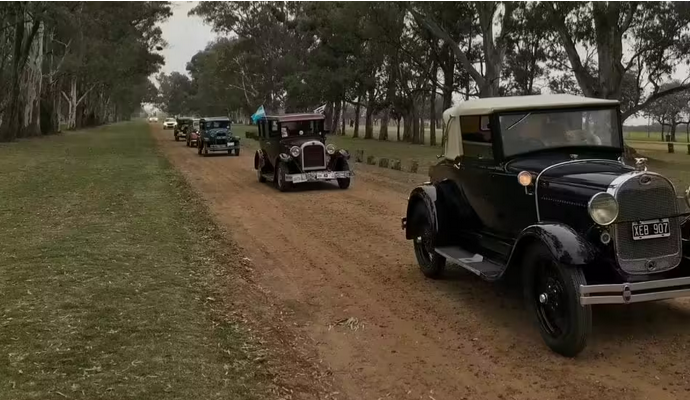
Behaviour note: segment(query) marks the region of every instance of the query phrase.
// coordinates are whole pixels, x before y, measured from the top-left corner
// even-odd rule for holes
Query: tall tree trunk
[[[342,125],[342,135],[345,136],[346,134],[346,126],[347,128],[345,117],[346,105],[348,104],[344,101],[343,100],[342,105],[341,119]]]
[[[324,109],[325,122],[325,128],[330,134],[334,134],[335,130],[332,124],[333,116],[333,103],[329,101],[326,105]]]
[[[435,110],[436,94],[435,87],[432,87],[431,95],[430,99],[429,108],[430,134],[430,145],[435,147],[436,143],[436,108]]]
[[[671,121],[670,132],[670,140],[671,142],[675,142],[676,140],[676,129],[678,124],[677,121],[673,120],[675,121]]]
[[[362,100],[360,95],[357,100],[357,104],[355,108],[354,125],[354,130],[353,137],[358,139],[359,135],[360,113],[361,109],[360,110]]]
[[[371,89],[368,94],[368,98],[366,111],[365,126],[365,134],[364,139],[373,139],[373,122],[374,100],[374,89]]]
[[[384,141],[388,140],[388,129],[390,117],[390,108],[386,107],[383,111],[381,115],[379,134],[379,135],[378,139]]]
[[[335,102],[335,106],[333,115],[333,119],[330,125],[334,127],[333,134],[335,135],[339,135],[340,133],[339,125],[340,119],[340,115],[342,111],[342,102],[339,101]]]
[[[39,21],[39,26],[35,38],[32,42],[22,76],[22,85],[21,93],[23,109],[22,121],[23,125],[21,129],[22,134],[27,137],[34,136],[40,136],[41,132],[40,126],[41,92],[42,86],[43,46],[43,23]],[[27,28],[31,29],[31,23],[27,21]]]
[[[403,141],[407,142],[411,142],[413,133],[412,130],[412,121],[414,118],[412,115],[411,111],[407,110],[403,116]]]
[[[398,115],[396,119],[397,131],[397,141],[400,142],[401,140],[401,117]]]
[[[420,117],[419,112],[417,106],[413,105],[412,110],[412,136],[411,140],[413,144],[419,144],[423,142],[420,136],[423,131],[420,127]]]

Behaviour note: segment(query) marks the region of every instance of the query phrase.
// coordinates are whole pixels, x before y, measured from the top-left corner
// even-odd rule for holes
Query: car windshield
[[[308,121],[301,121],[281,122],[281,133],[282,137],[289,137],[309,135],[317,135],[323,131],[323,121],[319,120],[312,120]]]
[[[229,121],[206,121],[205,124],[205,129],[210,129],[227,128],[231,125]]]
[[[175,119],[173,118],[168,118],[164,121],[169,122],[175,122]]]
[[[594,110],[537,111],[499,115],[499,119],[504,151],[506,156],[529,152],[542,149],[575,146],[621,147],[617,114],[616,109],[598,109]]]

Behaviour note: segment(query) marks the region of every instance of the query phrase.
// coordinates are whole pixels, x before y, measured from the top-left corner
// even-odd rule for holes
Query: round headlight
[[[335,153],[336,149],[334,145],[333,144],[329,144],[326,146],[326,150],[329,155],[333,155]]]
[[[689,209],[690,207],[690,185],[686,190],[684,194],[684,196],[686,203]]]
[[[603,226],[609,225],[615,221],[618,215],[619,209],[617,201],[611,194],[605,192],[601,192],[594,195],[590,200],[588,204],[588,210],[591,217],[594,221],[596,223]]]
[[[297,146],[292,146],[290,150],[290,155],[293,157],[299,157],[299,156],[301,152],[300,148]]]

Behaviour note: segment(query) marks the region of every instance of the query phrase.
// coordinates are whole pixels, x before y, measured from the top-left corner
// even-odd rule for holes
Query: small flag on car
[[[251,117],[251,118],[253,122],[257,122],[260,119],[265,116],[265,113],[263,105],[257,109],[257,110]]]
[[[316,113],[323,114],[325,110],[326,106],[326,104],[323,105],[317,108],[312,112]]]

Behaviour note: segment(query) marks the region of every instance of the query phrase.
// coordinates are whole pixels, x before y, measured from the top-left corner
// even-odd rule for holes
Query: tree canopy
[[[148,77],[158,71],[165,61],[154,50],[164,44],[158,24],[172,14],[168,2],[50,2],[40,1],[35,2],[9,2],[0,4],[0,91],[8,95],[0,97],[0,140],[9,141],[19,137],[53,133],[60,129],[61,116],[69,129],[109,122],[127,118],[140,109],[141,103],[154,97],[154,88]]]
[[[623,119],[639,114],[665,98],[686,92],[690,85],[684,81],[669,86],[677,65],[690,62],[689,44],[690,8],[683,2],[441,2],[210,2],[201,2],[191,11],[227,37],[210,44],[187,63],[193,100],[188,108],[203,112],[241,112],[248,116],[261,104],[271,111],[310,111],[324,104],[328,122],[334,132],[342,131],[345,115],[355,116],[355,135],[359,135],[359,116],[365,117],[364,138],[373,138],[373,120],[380,120],[379,139],[387,139],[390,120],[402,123],[402,139],[415,143],[424,142],[424,122],[430,121],[431,142],[436,142],[435,125],[441,110],[450,107],[454,96],[462,98],[564,92],[621,100]]]

